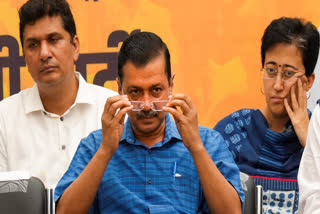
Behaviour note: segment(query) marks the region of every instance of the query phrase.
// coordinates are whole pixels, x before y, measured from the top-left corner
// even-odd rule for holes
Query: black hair
[[[164,53],[166,66],[165,68],[165,72],[168,79],[169,85],[171,85],[171,71],[170,54],[166,44],[162,41],[160,37],[155,34],[151,32],[140,32],[129,36],[123,43],[118,56],[118,75],[120,83],[122,84],[123,76],[123,68],[125,64],[129,61],[135,65],[140,67],[148,64],[151,60],[160,55]]]
[[[71,42],[72,44],[73,39],[76,34],[76,28],[73,16],[68,3],[66,0],[29,0],[19,9],[19,13],[20,23],[19,27],[20,33],[20,41],[23,48],[24,31],[26,24],[34,24],[38,20],[46,16],[52,17],[55,16],[60,16],[62,21],[63,27],[69,34]]]
[[[305,73],[308,78],[313,72],[318,58],[319,50],[319,33],[314,25],[310,22],[306,22],[302,19],[298,18],[293,18],[283,17],[278,19],[273,20],[267,28],[266,28],[262,38],[261,52],[262,66],[264,66],[266,52],[272,47],[277,44],[281,43],[294,44],[301,51],[303,59],[303,64],[305,68]]]

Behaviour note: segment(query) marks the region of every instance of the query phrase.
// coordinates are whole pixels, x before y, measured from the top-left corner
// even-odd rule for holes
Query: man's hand
[[[111,97],[107,100],[101,120],[102,122],[102,142],[101,146],[104,150],[113,154],[117,149],[123,132],[124,122],[125,116],[128,111],[132,110],[133,106],[131,104],[128,100],[127,95],[119,95],[117,96]]]
[[[179,132],[182,138],[183,142],[190,152],[198,150],[203,148],[203,145],[200,136],[199,132],[198,125],[197,111],[191,100],[187,95],[181,94],[176,94],[169,97],[170,98],[169,102],[167,106],[162,109],[165,111],[171,113],[176,123]]]
[[[126,112],[130,111],[133,107],[126,96],[118,95],[107,99],[102,117],[102,142],[99,148],[77,179],[68,187],[62,195],[57,206],[57,213],[88,213],[96,196],[101,180],[110,161],[114,153],[117,149],[123,132],[124,121]]]
[[[291,107],[289,104],[287,99],[284,100],[284,104],[293,126],[301,144],[304,147],[306,143],[307,133],[309,123],[309,119],[307,109],[307,101],[305,85],[303,87],[301,79],[298,79],[296,84],[292,86],[290,91],[291,101]]]

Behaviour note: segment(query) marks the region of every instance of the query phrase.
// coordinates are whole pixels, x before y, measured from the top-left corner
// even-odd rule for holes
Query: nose
[[[151,98],[147,93],[144,97],[144,101],[143,99],[144,103],[144,107],[143,109],[144,111],[148,111],[152,110],[151,102]]]
[[[47,42],[46,43],[45,41],[41,43],[40,50],[40,57],[41,61],[47,61],[50,57],[51,59],[51,52],[50,47]]]
[[[281,75],[277,75],[274,81],[275,81],[274,84],[273,88],[278,91],[283,90],[283,83],[282,76]]]

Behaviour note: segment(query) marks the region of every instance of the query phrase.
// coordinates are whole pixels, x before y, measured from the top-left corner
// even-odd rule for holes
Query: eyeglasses
[[[145,106],[150,106],[153,111],[162,111],[162,108],[166,106],[169,101],[167,100],[158,100],[154,101],[151,101],[150,105],[145,105],[145,102],[141,101],[129,101],[133,106],[132,112],[133,111],[139,111],[143,110]]]
[[[281,71],[280,76],[281,74],[281,80],[283,80],[285,82],[295,82],[297,78],[298,78],[304,75],[304,74],[302,71],[298,72],[293,71],[293,69],[291,68],[285,68]],[[263,72],[263,78],[268,79],[275,80],[278,75],[279,71],[279,70],[273,67],[265,67],[260,70]]]

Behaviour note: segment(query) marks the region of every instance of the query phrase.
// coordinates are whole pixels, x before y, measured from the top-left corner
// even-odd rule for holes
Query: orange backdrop
[[[270,0],[266,1],[256,0],[204,0],[198,1],[156,0],[69,0],[77,26],[78,35],[80,39],[80,53],[118,52],[120,47],[107,48],[107,38],[112,32],[118,30],[123,30],[129,33],[136,29],[155,32],[167,43],[172,57],[172,70],[176,75],[174,84],[174,92],[181,92],[189,95],[198,109],[199,123],[206,126],[213,127],[217,121],[231,112],[243,107],[256,108],[264,105],[264,99],[260,91],[259,70],[261,66],[260,57],[260,40],[265,28],[272,20],[281,16],[302,17],[313,22],[318,27],[320,23],[319,1]],[[11,35],[19,41],[18,18],[17,10],[26,1],[22,0],[5,0],[0,2],[0,35]],[[20,84],[21,89],[33,86],[33,82],[25,66],[20,68],[20,82],[13,84]],[[2,68],[3,81],[0,83],[3,88],[3,97],[10,97],[9,68]],[[106,68],[106,64],[89,64],[87,68],[87,81],[92,83],[97,71]],[[104,86],[116,90],[116,81],[106,81]],[[2,47],[0,57],[8,56],[8,49]],[[22,52],[20,47],[20,57]]]

